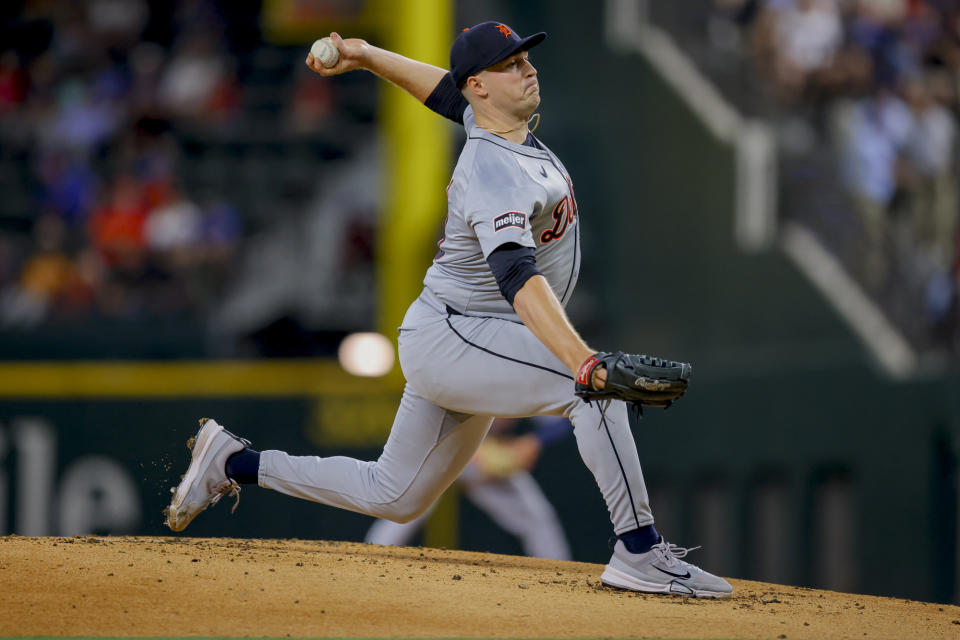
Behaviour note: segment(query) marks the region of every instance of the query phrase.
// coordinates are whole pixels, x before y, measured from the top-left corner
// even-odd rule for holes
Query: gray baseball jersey
[[[541,143],[536,148],[511,142],[477,127],[474,121],[472,107],[467,107],[463,117],[467,139],[447,188],[448,212],[438,253],[423,282],[441,301],[463,314],[499,317],[519,322],[518,317],[500,291],[486,260],[490,253],[503,244],[512,243],[536,249],[536,267],[545,276],[561,304],[566,304],[573,292],[580,268],[579,235],[576,200],[570,176],[558,158]]]

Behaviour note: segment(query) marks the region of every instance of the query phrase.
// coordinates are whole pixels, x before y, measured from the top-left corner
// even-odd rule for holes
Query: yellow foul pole
[[[387,201],[379,229],[377,252],[378,286],[378,331],[393,339],[407,307],[419,294],[424,273],[435,252],[435,244],[446,209],[445,187],[452,170],[450,162],[451,125],[397,87],[388,86],[384,92],[382,113],[385,133],[386,187]],[[451,0],[406,0],[402,2],[383,2],[385,22],[381,29],[386,47],[411,58],[446,68],[453,31]]]
[[[385,135],[386,202],[380,223],[377,249],[378,331],[394,340],[406,309],[420,292],[424,273],[436,250],[435,244],[446,209],[445,187],[452,170],[450,152],[452,136],[450,124],[397,87],[387,86],[383,97],[382,110]],[[383,22],[380,30],[386,47],[408,57],[447,68],[453,29],[453,0],[405,0],[401,2],[381,1]],[[426,546],[456,548],[458,541],[458,493],[454,484],[440,499],[423,532]]]

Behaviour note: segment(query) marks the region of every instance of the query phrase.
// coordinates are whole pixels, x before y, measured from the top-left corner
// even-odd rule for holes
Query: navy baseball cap
[[[488,21],[463,30],[454,41],[450,53],[450,63],[451,75],[458,89],[463,87],[469,77],[505,59],[518,52],[529,49],[543,41],[547,34],[542,32],[521,39],[509,26],[498,22]]]

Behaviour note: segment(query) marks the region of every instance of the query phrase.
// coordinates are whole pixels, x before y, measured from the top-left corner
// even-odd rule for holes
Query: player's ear
[[[487,95],[487,91],[479,75],[469,76],[466,82],[465,87],[469,92],[479,97],[484,97]]]

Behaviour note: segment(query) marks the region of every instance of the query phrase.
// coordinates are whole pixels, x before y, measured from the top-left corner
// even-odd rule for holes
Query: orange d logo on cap
[[[509,37],[511,33],[511,30],[506,25],[502,24],[498,24],[496,28],[502,33],[505,38]]]

